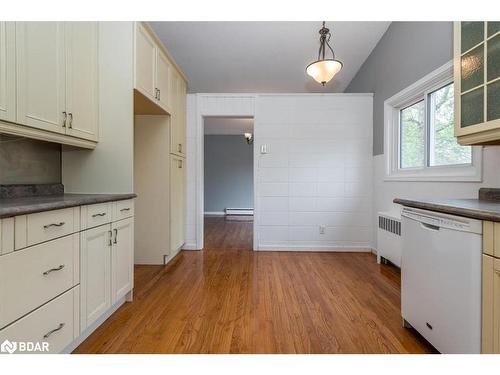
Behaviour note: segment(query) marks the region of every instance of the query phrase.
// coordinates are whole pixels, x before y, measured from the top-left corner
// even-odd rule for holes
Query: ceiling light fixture
[[[320,38],[320,46],[318,54],[318,60],[308,65],[306,68],[306,73],[319,83],[320,83],[324,86],[328,82],[342,69],[343,65],[341,61],[335,59],[335,54],[329,43],[331,36],[330,30],[325,27],[325,23],[323,20],[323,27],[319,30]],[[332,54],[332,59],[325,58],[326,50],[327,46]]]
[[[253,143],[253,134],[251,133],[244,133],[244,136],[246,140],[249,145]]]

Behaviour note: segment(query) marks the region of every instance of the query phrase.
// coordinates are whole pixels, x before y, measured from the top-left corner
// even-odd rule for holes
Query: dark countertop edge
[[[434,203],[407,199],[395,198],[393,201],[394,203],[409,207],[444,213],[452,215],[461,216],[474,219],[498,222],[500,222],[500,214],[496,213],[483,211],[464,207]]]
[[[0,203],[0,219],[29,214],[60,209],[109,202],[118,201],[136,198],[137,194],[133,193],[113,194],[71,194],[60,195],[61,199],[60,201],[54,200],[54,201],[38,203],[34,202],[30,203],[21,203],[17,206],[2,208]],[[39,199],[54,198],[54,196],[43,196]],[[28,199],[33,199],[36,197],[31,197]],[[12,201],[16,201],[15,197]],[[22,200],[25,198],[20,198],[18,199]]]

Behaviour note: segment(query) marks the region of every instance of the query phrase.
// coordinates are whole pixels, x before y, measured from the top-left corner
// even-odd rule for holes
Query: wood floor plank
[[[374,255],[368,253],[252,252],[252,222],[228,221],[218,217],[206,219],[205,251],[182,251],[169,266],[135,266],[134,301],[124,305],[76,349],[74,353],[434,353],[434,349],[414,331],[402,328],[400,313],[400,273],[395,267],[377,264]]]

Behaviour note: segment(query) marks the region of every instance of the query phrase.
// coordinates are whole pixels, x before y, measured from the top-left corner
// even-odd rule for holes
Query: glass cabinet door
[[[460,65],[455,70],[455,83],[457,87],[455,101],[460,106],[456,113],[457,129],[465,129],[461,131],[457,130],[458,136],[471,133],[500,128],[500,22],[458,22],[455,27],[455,63]],[[500,143],[500,133],[497,139]]]

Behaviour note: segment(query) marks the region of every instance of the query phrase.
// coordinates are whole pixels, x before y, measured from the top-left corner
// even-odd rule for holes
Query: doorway
[[[254,119],[250,117],[204,117],[203,121],[204,199],[204,249],[213,249],[253,250],[254,189],[254,154],[253,147]]]

